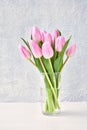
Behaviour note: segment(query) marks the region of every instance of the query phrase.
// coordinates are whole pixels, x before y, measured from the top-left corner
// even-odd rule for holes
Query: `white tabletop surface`
[[[0,130],[87,130],[87,102],[62,102],[61,105],[61,113],[59,115],[55,116],[47,116],[42,114],[41,109],[40,103],[0,103]]]

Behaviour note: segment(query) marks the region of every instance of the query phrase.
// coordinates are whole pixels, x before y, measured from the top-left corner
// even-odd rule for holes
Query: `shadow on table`
[[[87,111],[74,111],[67,110],[63,111],[60,111],[62,112],[58,115],[61,116],[73,116],[71,117],[76,116],[83,117],[87,117]]]

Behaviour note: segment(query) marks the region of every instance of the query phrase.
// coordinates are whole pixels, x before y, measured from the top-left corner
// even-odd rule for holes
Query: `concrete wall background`
[[[40,75],[38,71],[29,63],[26,60],[22,59],[18,51],[18,45],[24,42],[20,41],[20,37],[24,37],[25,39],[29,39],[29,30],[32,26],[36,25],[37,26],[42,30],[44,29],[52,32],[55,28],[59,28],[62,32],[63,34],[66,38],[70,35],[72,34],[72,41],[70,42],[76,42],[77,46],[77,51],[74,57],[72,57],[65,67],[62,73],[62,81],[61,85],[62,89],[62,100],[65,101],[87,101],[87,1],[85,0],[54,0],[56,1],[50,0],[0,0],[0,102],[35,102],[40,100],[39,81]]]

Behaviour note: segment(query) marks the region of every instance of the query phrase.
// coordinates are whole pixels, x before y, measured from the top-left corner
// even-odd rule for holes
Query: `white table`
[[[41,113],[41,108],[40,103],[0,103],[0,130],[87,130],[87,102],[62,102],[61,104],[62,112],[57,116],[46,116]]]

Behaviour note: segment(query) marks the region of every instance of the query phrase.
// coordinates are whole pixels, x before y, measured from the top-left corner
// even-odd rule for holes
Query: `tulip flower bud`
[[[31,54],[29,50],[25,49],[27,48],[22,45],[19,45],[19,50],[21,54],[24,58],[29,59],[31,58]]]
[[[56,51],[61,52],[63,47],[64,47],[65,42],[65,38],[62,36],[60,36],[56,39],[55,46]]]
[[[51,46],[52,42],[52,37],[50,33],[46,33],[45,38],[45,42],[48,42]]]
[[[29,45],[32,52],[35,58],[40,58],[42,55],[42,51],[38,44],[33,40],[30,40]]]
[[[76,50],[76,44],[74,44],[68,48],[66,52],[66,55],[69,57],[73,56]]]
[[[54,30],[52,34],[52,38],[53,44],[55,42],[56,38],[60,35],[58,30]]]
[[[45,42],[44,44],[43,42],[42,48],[42,52],[43,56],[47,59],[51,58],[53,55],[53,50],[49,42]]]
[[[32,36],[32,39],[37,42],[40,42],[42,39],[40,30],[36,27],[34,27],[30,30],[32,31],[30,32]]]
[[[47,32],[46,31],[42,31],[41,34],[42,38],[42,42],[45,42],[45,37]]]

